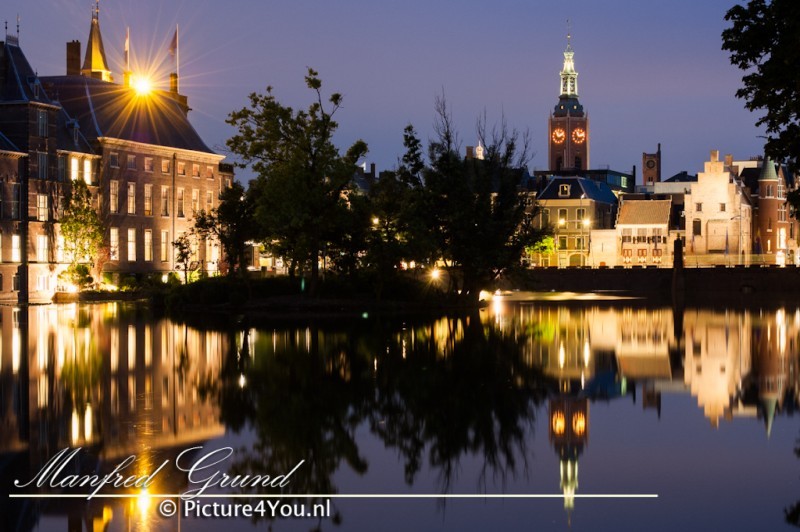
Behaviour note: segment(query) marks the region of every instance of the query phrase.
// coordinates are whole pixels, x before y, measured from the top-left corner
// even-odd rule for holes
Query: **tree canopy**
[[[65,198],[63,214],[60,221],[66,256],[70,261],[70,269],[74,270],[79,263],[88,263],[93,264],[96,256],[103,245],[104,237],[104,226],[93,204],[91,191],[83,180],[73,180],[70,190]]]
[[[346,189],[350,186],[356,163],[368,150],[364,141],[358,140],[342,156],[331,140],[338,124],[332,118],[342,104],[342,94],[334,93],[325,101],[318,73],[309,68],[304,82],[314,95],[312,102],[306,110],[295,110],[278,102],[269,86],[264,94],[251,93],[249,106],[231,113],[227,122],[237,128],[237,133],[228,142],[228,147],[258,174],[249,192],[254,195],[255,213],[261,238],[275,253],[289,259],[291,273],[298,267],[309,267],[311,272],[311,290],[315,287],[319,272],[319,260],[332,235],[331,221],[346,202]]]
[[[743,71],[743,87],[736,91],[736,97],[746,100],[746,109],[764,112],[755,124],[766,127],[767,137],[766,152],[776,160],[788,161],[792,169],[797,170],[800,157],[800,3],[795,0],[751,0],[745,5],[735,5],[726,14],[724,19],[733,25],[722,32],[723,43],[722,48],[730,53],[731,63]]]

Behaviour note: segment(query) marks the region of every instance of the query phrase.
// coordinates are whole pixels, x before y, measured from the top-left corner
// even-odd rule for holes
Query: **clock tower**
[[[571,46],[571,37],[568,33],[568,43],[565,51],[563,68],[560,74],[560,91],[559,100],[549,121],[548,141],[549,145],[549,169],[556,172],[574,170],[587,170],[589,166],[589,122],[588,117],[578,99],[577,73],[574,66],[574,52]]]

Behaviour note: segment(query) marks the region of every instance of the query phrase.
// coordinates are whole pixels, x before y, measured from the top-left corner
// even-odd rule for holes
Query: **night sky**
[[[402,152],[402,130],[412,122],[424,139],[431,136],[435,95],[445,93],[464,146],[476,144],[475,121],[485,111],[491,124],[504,114],[510,127],[530,130],[534,155],[529,169],[544,169],[547,164],[547,116],[556,103],[569,18],[571,23],[580,98],[590,117],[591,166],[630,172],[635,164],[640,182],[641,153],[662,144],[664,178],[682,170],[697,173],[713,148],[743,159],[761,153],[761,131],[754,126],[756,119],[734,95],[742,76],[721,49],[721,31],[727,26],[723,18],[733,0],[671,0],[667,2],[572,0],[427,1],[383,2],[360,0],[325,1],[189,0],[170,2],[101,0],[100,23],[108,60],[116,81],[121,81],[125,27],[130,26],[133,64],[157,69],[161,87],[166,87],[169,68],[168,49],[176,24],[180,25],[181,92],[189,97],[191,120],[209,146],[221,152],[233,130],[223,122],[229,112],[247,105],[247,95],[271,85],[281,103],[305,108],[312,97],[302,82],[307,66],[319,71],[324,90],[340,92],[346,97],[337,117],[340,127],[336,140],[342,151],[360,137],[370,146],[367,162],[375,162],[379,170],[393,168]],[[0,18],[8,20],[10,34],[15,34],[17,13],[21,18],[20,43],[33,67],[42,75],[65,74],[65,42],[78,38],[86,49],[92,3],[85,0],[5,0],[0,8]]]

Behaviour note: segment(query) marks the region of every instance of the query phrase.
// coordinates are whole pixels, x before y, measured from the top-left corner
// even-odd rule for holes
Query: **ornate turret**
[[[110,82],[112,79],[111,72],[108,68],[101,35],[99,27],[99,0],[98,0],[92,11],[92,17],[89,36],[84,63],[81,71],[81,75]]]
[[[785,253],[787,248],[788,232],[789,226],[785,201],[785,192],[782,180],[778,175],[774,162],[770,158],[765,156],[758,182],[758,205],[756,243],[756,253],[773,255],[774,259],[770,258],[768,262],[783,264],[785,260]]]
[[[564,58],[563,67],[560,73],[560,89],[559,98],[549,122],[549,150],[550,170],[560,172],[564,171],[585,170],[589,168],[589,140],[588,119],[581,104],[578,99],[577,73],[575,69],[574,58],[574,51],[571,45],[571,34],[567,34],[567,46],[563,54]]]

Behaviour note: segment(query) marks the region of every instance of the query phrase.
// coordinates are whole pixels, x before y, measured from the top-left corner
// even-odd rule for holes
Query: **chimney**
[[[174,94],[178,94],[178,77],[177,73],[170,73],[169,79],[170,87],[170,92]]]
[[[81,45],[79,40],[75,40],[66,43],[66,74],[69,76],[76,76],[80,75],[81,65],[80,63],[81,59]]]
[[[719,160],[719,150],[711,150],[710,153],[710,162],[718,162]]]
[[[374,162],[370,164],[370,174],[368,175],[374,179],[376,176],[376,162],[375,164]]]
[[[726,167],[731,168],[733,165],[733,158],[732,154],[726,154],[724,159],[725,165]]]
[[[472,146],[467,146],[466,149],[466,159],[473,159],[474,157],[474,147]]]

